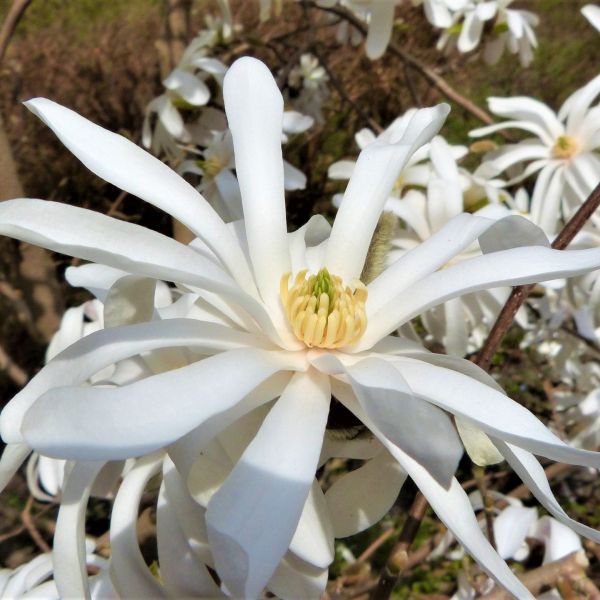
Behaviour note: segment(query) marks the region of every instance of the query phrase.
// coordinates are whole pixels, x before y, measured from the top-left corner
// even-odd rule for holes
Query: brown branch
[[[483,347],[477,356],[474,362],[484,370],[488,370],[495,352],[512,323],[517,312],[535,285],[530,284],[514,287],[489,334]],[[565,225],[552,244],[552,248],[559,250],[564,250],[600,205],[600,183],[593,191],[571,219]]]
[[[30,496],[27,501],[25,507],[21,513],[21,518],[24,527],[27,531],[32,539],[41,551],[46,553],[51,551],[51,549],[38,530],[32,517],[31,510],[33,506],[33,496]]]
[[[400,575],[407,569],[409,556],[408,552],[417,534],[428,507],[428,503],[423,494],[419,491],[416,495],[400,534],[398,541],[394,547],[381,573],[376,587],[371,595],[371,600],[387,600],[390,596],[398,581]]]
[[[584,553],[581,549],[559,560],[542,566],[519,577],[524,586],[535,596],[548,588],[552,588],[564,582],[575,592],[574,598],[586,598],[590,600],[600,600],[600,592],[587,576],[585,570],[590,565]],[[483,596],[480,600],[510,600],[513,595],[501,589],[497,589]]]
[[[0,28],[0,63],[4,56],[17,25],[31,1],[32,0],[14,0]]]

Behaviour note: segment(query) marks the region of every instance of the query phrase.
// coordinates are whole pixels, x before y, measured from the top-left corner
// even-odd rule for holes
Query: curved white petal
[[[313,371],[295,376],[265,419],[258,433],[248,447],[224,484],[211,500],[206,515],[209,538],[217,571],[232,594],[241,597],[257,597],[272,575],[288,547],[298,523],[306,498],[315,475],[329,408],[330,390],[327,378]]]
[[[162,460],[162,452],[140,458],[124,479],[113,504],[110,528],[111,558],[109,567],[112,583],[121,598],[168,598],[166,592],[145,563],[138,544],[137,525],[140,501],[144,490],[149,480],[160,471]]]
[[[31,448],[27,444],[21,443],[10,443],[9,441],[4,449],[0,461],[0,491],[1,493],[31,452]],[[3,434],[4,441],[7,442]]]
[[[199,106],[207,104],[210,99],[210,91],[204,82],[196,76],[184,70],[175,68],[163,82],[163,84],[167,89],[177,93],[180,97],[188,103],[195,106]]]
[[[489,575],[516,597],[523,600],[534,600],[532,595],[521,583],[495,551],[483,534],[475,517],[468,497],[457,480],[453,479],[449,487],[445,488],[434,479],[425,468],[388,441],[385,437],[369,419],[359,406],[343,389],[349,387],[334,381],[331,388],[335,396],[343,401],[378,437],[414,481],[431,505],[436,514],[465,548]]]
[[[594,529],[579,523],[568,516],[555,498],[543,468],[533,454],[512,444],[495,439],[496,444],[510,465],[540,503],[558,520],[579,534],[600,543],[600,532]]]
[[[347,282],[360,276],[372,236],[384,205],[399,173],[416,150],[431,139],[440,129],[449,111],[448,105],[442,103],[436,107],[418,110],[411,119],[402,136],[392,144],[379,139],[365,148],[360,154],[335,219],[327,248],[326,263],[327,268]]]
[[[404,292],[400,293],[374,314],[370,314],[367,330],[355,350],[367,348],[415,316],[454,297],[485,289],[545,281],[584,273],[600,267],[600,249],[558,251],[539,246],[530,246],[505,250],[464,260],[457,264],[431,274],[425,277]]]
[[[26,106],[46,123],[66,146],[83,164],[100,177],[120,188],[151,203],[170,214],[185,225],[197,236],[204,240],[245,290],[252,294],[254,284],[245,258],[221,219],[200,194],[190,185],[166,165],[125,138],[96,125],[72,111],[44,98],[37,98],[27,102]]]
[[[327,491],[325,495],[331,516],[336,539],[353,535],[370,527],[379,521],[390,509],[397,499],[407,475],[397,461],[385,450],[360,467],[338,478]]]
[[[56,524],[53,546],[54,578],[61,598],[90,598],[87,572],[85,535],[85,520],[87,503],[94,480],[103,466],[104,462],[79,462],[74,464],[67,477],[62,493],[60,508]]]
[[[221,325],[188,319],[170,319],[170,320],[139,324],[111,330],[100,330],[76,342],[53,359],[9,402],[0,415],[0,432],[6,442],[22,442],[21,425],[24,414],[41,395],[55,387],[82,384],[98,371],[121,360],[160,348],[189,347],[208,354],[243,347],[268,348],[255,336],[236,331]]]
[[[589,23],[599,31],[600,31],[600,6],[589,4],[584,6],[581,10],[583,15],[589,22]]]
[[[237,177],[240,185],[248,244],[255,277],[262,297],[272,308],[280,311],[279,286],[281,277],[290,270],[290,264],[287,236],[284,188],[284,177],[281,141],[283,114],[283,99],[269,70],[262,62],[252,58],[246,57],[237,60],[230,68],[225,77],[223,92],[227,116],[234,144]]]
[[[394,22],[394,16],[396,0],[379,0],[370,4],[370,17],[367,37],[366,42],[366,54],[372,60],[379,58],[383,55],[390,41]]]
[[[34,449],[55,457],[98,460],[103,459],[115,460],[140,455],[169,445],[205,421],[232,408],[260,383],[280,370],[301,370],[305,368],[303,356],[291,353],[265,351],[252,348],[226,351],[181,368],[159,374],[119,388],[81,387],[60,387],[52,389],[37,399],[24,416],[22,430],[25,439]]]
[[[517,445],[537,454],[556,460],[597,468],[600,463],[600,453],[573,448],[562,441],[548,430],[532,413],[502,393],[469,377],[457,372],[408,359],[398,358],[393,362],[416,395],[465,420],[474,424],[490,435]]]

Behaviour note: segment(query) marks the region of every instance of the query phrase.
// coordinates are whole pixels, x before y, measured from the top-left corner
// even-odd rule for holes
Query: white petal
[[[169,319],[171,320],[141,324],[110,330],[100,330],[78,341],[49,362],[7,405],[0,416],[0,433],[6,442],[22,442],[21,425],[24,414],[40,396],[57,385],[73,385],[82,384],[97,372],[108,366],[125,359],[159,348],[188,346],[210,354],[219,351],[250,346],[261,347],[261,341],[254,336],[233,330],[225,326],[189,319]]]
[[[510,465],[544,508],[558,520],[579,534],[600,543],[600,532],[594,529],[581,524],[569,517],[562,508],[553,494],[543,468],[533,454],[510,443],[505,443],[500,440],[494,440]]]
[[[121,598],[167,598],[167,594],[145,563],[138,544],[137,525],[140,501],[145,487],[149,480],[160,471],[162,454],[158,453],[141,458],[123,480],[113,505],[110,529],[111,557],[110,564],[110,572],[113,585]]]
[[[497,550],[501,557],[505,559],[514,558],[528,535],[530,528],[534,525],[537,520],[537,510],[534,508],[528,508],[517,505],[510,505],[501,511],[501,513],[495,518],[493,527]]]
[[[245,57],[236,61],[229,69],[225,78],[223,91],[227,116],[234,143],[237,176],[240,185],[248,243],[255,277],[263,299],[273,307],[279,308],[279,285],[281,277],[291,269],[287,241],[283,164],[281,144],[283,113],[283,100],[269,69],[258,60]]]
[[[315,474],[329,408],[330,391],[327,378],[313,371],[303,375],[296,375],[266,418],[257,435],[247,448],[226,482],[210,501],[207,513],[208,532],[217,571],[230,591],[235,595],[243,597],[257,597],[272,575],[290,543]]]
[[[87,503],[94,480],[104,464],[103,462],[88,463],[84,462],[79,462],[74,465],[67,478],[62,494],[60,508],[57,520],[53,544],[54,577],[61,598],[89,598],[89,584],[87,575],[85,537],[85,522]]]
[[[291,191],[300,190],[305,189],[307,180],[304,173],[286,161],[283,162],[284,169],[284,186],[286,190]]]
[[[144,454],[172,443],[205,421],[233,407],[260,383],[278,371],[303,369],[303,358],[289,353],[271,352],[248,348],[226,352],[205,359],[191,365],[156,375],[119,388],[69,387],[55,388],[47,392],[37,400],[24,416],[22,430],[26,441],[38,451],[55,457],[99,460],[103,458],[115,460]]]
[[[468,497],[457,480],[453,479],[450,486],[446,489],[431,476],[427,470],[394,445],[390,443],[368,418],[357,403],[353,403],[345,394],[344,402],[378,437],[414,481],[431,505],[436,514],[477,562],[481,565],[487,573],[516,597],[523,600],[533,600],[533,596],[520,582],[492,547],[483,534],[475,517]],[[331,387],[334,394],[338,399],[344,394],[337,382]]]
[[[196,190],[166,165],[125,138],[101,128],[74,112],[46,99],[38,98],[27,102],[26,106],[46,123],[73,154],[95,173],[110,183],[161,208],[186,225],[194,234],[203,239],[227,267],[236,280],[246,289],[252,290],[253,284],[246,260],[221,219]]]
[[[384,359],[367,358],[345,369],[353,389],[363,410],[390,442],[396,445],[422,465],[443,485],[448,485],[455,472],[463,452],[462,445],[452,423],[447,415],[416,396],[395,367]]]
[[[163,82],[164,87],[175,92],[190,105],[199,106],[207,104],[210,99],[210,91],[204,82],[191,73],[175,68]]]
[[[407,476],[396,460],[386,450],[367,462],[362,466],[338,478],[327,491],[325,495],[331,516],[336,539],[356,534],[370,527],[379,521],[390,509],[398,497],[403,484]]]
[[[304,600],[308,598],[319,598],[324,591],[327,583],[328,575],[328,568],[323,568],[315,567],[299,559],[292,554],[288,553],[282,560],[270,580],[267,587],[278,597],[287,600]]]
[[[600,454],[570,447],[553,434],[530,412],[507,396],[460,373],[411,360],[398,358],[395,364],[415,394],[464,419],[471,422],[495,438],[499,438],[549,458],[597,468],[600,463]]]
[[[359,350],[368,347],[412,318],[453,297],[484,289],[545,281],[584,273],[600,267],[600,249],[559,251],[537,246],[515,248],[467,259],[455,265],[429,275],[389,302],[375,314],[369,315],[369,324],[366,333],[355,349]],[[392,268],[396,267],[398,260]]]
[[[326,267],[347,282],[360,276],[372,236],[382,210],[397,177],[413,153],[435,135],[442,125],[449,111],[448,105],[441,104],[436,107],[418,110],[411,119],[402,137],[392,145],[380,140],[369,145],[361,152],[336,217],[327,249]]]
[[[380,1],[371,3],[370,17],[367,37],[366,42],[366,53],[369,58],[373,60],[381,57],[384,53],[391,38],[394,21],[394,16],[396,0],[378,0]]]
[[[11,480],[31,452],[31,450],[27,444],[19,443],[8,443],[3,451],[0,461],[0,493]],[[2,433],[5,442],[8,441]]]
[[[325,497],[317,480],[314,480],[303,508],[299,522],[289,547],[290,553],[309,564],[321,569],[327,568],[334,560],[334,533]]]
[[[594,27],[600,32],[600,6],[589,4],[584,6],[581,10],[583,15],[590,23]]]
[[[464,213],[454,218],[441,229],[415,248],[404,255],[368,285],[369,294],[367,304],[369,323],[365,336],[369,341],[362,344],[366,347],[373,339],[371,335],[372,324],[371,319],[379,310],[404,290],[410,290],[412,285],[427,275],[434,272],[473,243],[482,233],[495,224],[493,220]]]

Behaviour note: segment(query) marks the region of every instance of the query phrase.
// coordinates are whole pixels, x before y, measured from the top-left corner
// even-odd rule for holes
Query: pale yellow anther
[[[334,348],[355,344],[364,333],[367,323],[365,305],[368,293],[367,288],[358,280],[353,282],[354,289],[343,285],[341,278],[335,275],[330,275],[326,269],[321,269],[317,275],[308,275],[306,270],[298,272],[290,289],[289,285],[291,274],[287,274],[282,277],[280,285],[280,297],[290,324],[296,336],[309,347]]]

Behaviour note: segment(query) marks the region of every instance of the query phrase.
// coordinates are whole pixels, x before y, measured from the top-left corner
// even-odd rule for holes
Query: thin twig
[[[560,581],[567,581],[576,593],[575,598],[588,598],[588,600],[600,600],[600,594],[594,584],[587,577],[585,570],[589,564],[584,552],[580,550],[569,555],[562,559],[542,566],[519,577],[523,584],[535,597],[545,589],[556,587]],[[509,600],[513,596],[502,589],[497,589],[490,593],[482,596],[482,600]]]
[[[41,551],[45,553],[51,552],[51,548],[41,535],[36,526],[33,518],[31,514],[31,510],[33,505],[33,496],[30,496],[21,514],[21,518],[24,526],[32,539]]]
[[[14,0],[0,28],[0,62],[1,62],[8,47],[10,40],[13,35],[17,25],[31,1],[32,0]]]

